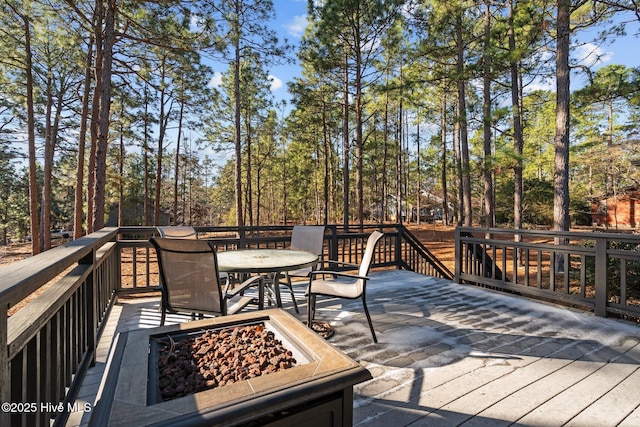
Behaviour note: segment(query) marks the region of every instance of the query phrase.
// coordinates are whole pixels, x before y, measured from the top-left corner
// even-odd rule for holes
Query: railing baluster
[[[620,304],[627,305],[627,276],[626,278],[627,270],[627,264],[626,259],[622,258],[620,261]]]

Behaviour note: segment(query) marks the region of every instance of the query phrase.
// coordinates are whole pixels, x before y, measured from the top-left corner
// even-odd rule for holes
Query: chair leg
[[[166,309],[163,307],[161,309],[161,317],[160,326],[163,326],[165,322],[166,313]]]
[[[362,300],[362,301],[365,313],[372,335],[374,343],[378,343],[377,339],[372,322],[368,309],[365,298],[363,293]]]
[[[287,283],[291,296],[295,310],[296,313],[299,314],[299,311],[294,293],[292,286],[292,283],[290,278],[287,273],[286,275]]]
[[[311,294],[307,294],[307,326],[312,329],[312,323],[315,316],[315,306],[316,300],[315,295]]]

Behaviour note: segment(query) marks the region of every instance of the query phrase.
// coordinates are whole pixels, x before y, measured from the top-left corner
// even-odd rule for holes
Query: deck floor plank
[[[366,297],[380,343],[373,344],[360,300],[319,299],[317,319],[331,322],[336,332],[330,342],[370,370],[374,379],[355,386],[354,425],[362,427],[445,426],[572,426],[579,427],[640,426],[640,337],[637,326],[617,320],[599,318],[589,314],[403,271],[372,272]],[[100,341],[96,366],[87,378],[84,399],[91,400],[90,394],[110,347],[113,334],[121,331],[159,326],[158,298],[121,300],[112,310],[109,320],[111,324]],[[295,285],[301,320],[305,319],[304,285]],[[68,426],[85,425],[89,418],[71,417]],[[294,314],[288,292],[282,292],[286,310]],[[189,320],[188,316],[167,316],[167,324]]]

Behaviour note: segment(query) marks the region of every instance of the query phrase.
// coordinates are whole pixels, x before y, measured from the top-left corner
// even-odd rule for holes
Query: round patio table
[[[319,259],[318,255],[306,251],[285,249],[242,249],[238,250],[221,251],[217,253],[218,265],[219,271],[229,273],[274,273],[273,285],[277,307],[282,308],[279,285],[279,273],[288,271],[292,271],[308,267],[312,267],[316,265]]]

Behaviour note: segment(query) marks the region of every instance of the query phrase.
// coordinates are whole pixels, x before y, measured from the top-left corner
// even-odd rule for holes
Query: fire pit
[[[180,333],[170,333],[160,336],[153,336],[150,344],[149,385],[148,403],[158,403],[213,388],[227,385],[287,369],[296,365],[296,359],[310,361],[293,346],[291,351],[277,337],[276,332],[263,322],[249,324]],[[300,355],[294,358],[294,352]]]
[[[252,425],[352,425],[353,385],[371,378],[368,371],[326,342],[288,313],[277,309],[217,318],[119,334],[116,339],[91,420],[91,425]]]

